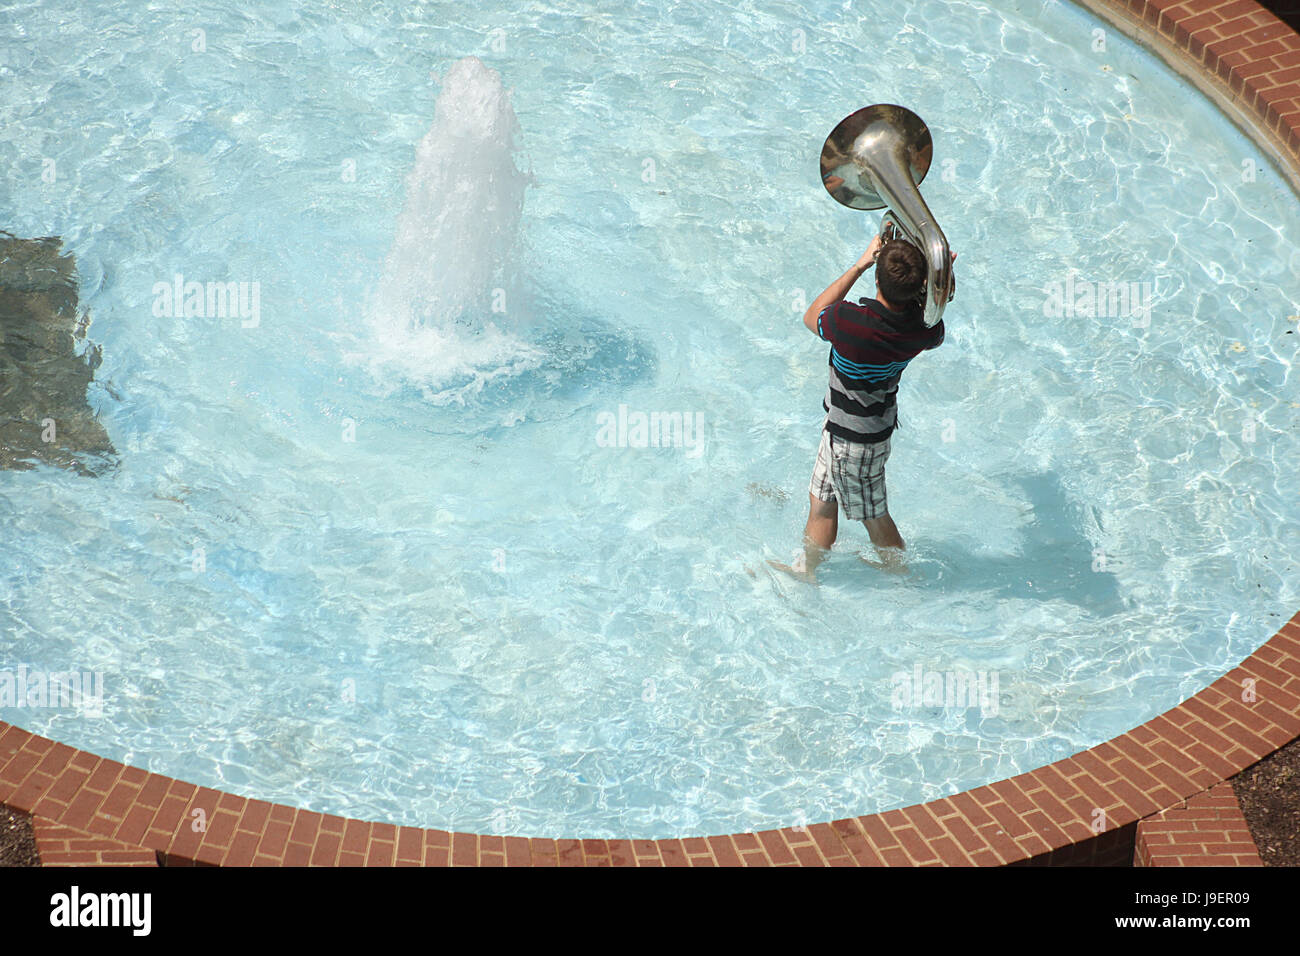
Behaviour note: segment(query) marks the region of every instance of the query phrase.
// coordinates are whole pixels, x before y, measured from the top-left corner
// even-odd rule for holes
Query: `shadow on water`
[[[116,453],[107,434],[87,402],[86,391],[100,362],[100,348],[84,343],[88,320],[79,314],[75,263],[72,255],[62,253],[60,238],[21,239],[0,230],[0,470],[26,470],[42,463],[70,469],[84,475],[99,475],[116,465]]]
[[[977,594],[983,603],[990,599],[1070,603],[1100,618],[1119,613],[1128,607],[1115,574],[1094,553],[1094,537],[1102,529],[1096,511],[1069,498],[1054,472],[1009,477],[1008,481],[1022,488],[1029,508],[1020,532],[1021,546],[1015,553],[992,554],[963,547],[951,541],[930,539],[918,534],[910,539],[906,572],[897,578],[883,571],[864,567],[863,561],[875,563],[876,555],[865,541],[857,559],[829,561],[818,578],[837,587],[859,588],[865,584],[876,589],[895,582],[930,592]]]
[[[541,295],[536,301],[538,330],[530,338],[546,356],[538,368],[521,373],[490,399],[507,405],[514,397],[524,394],[558,400],[570,407],[581,403],[583,396],[601,394],[609,389],[622,389],[653,379],[659,361],[654,346],[615,324],[610,319],[579,311]]]
[[[483,434],[501,427],[561,420],[571,417],[599,396],[622,391],[654,379],[659,362],[655,344],[620,326],[613,320],[573,306],[540,292],[530,302],[531,321],[509,331],[540,355],[536,365],[493,378],[466,395],[465,381],[449,381],[436,390],[413,384],[402,386],[369,410],[374,418],[411,420],[411,411],[416,410],[422,431],[452,435]],[[475,334],[475,320],[461,322],[466,336]],[[482,325],[492,318],[483,317]]]
[[[1021,475],[1010,479],[1023,489],[1032,512],[1024,526],[1022,549],[1016,554],[993,556],[960,548],[924,546],[919,554],[934,559],[943,571],[939,579],[946,589],[978,591],[1002,599],[1068,602],[1101,616],[1120,612],[1125,605],[1117,579],[1094,554],[1094,545],[1087,532],[1085,507],[1068,498],[1056,473]]]

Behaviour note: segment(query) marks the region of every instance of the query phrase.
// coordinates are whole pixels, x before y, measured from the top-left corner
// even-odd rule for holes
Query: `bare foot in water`
[[[892,548],[884,548],[877,551],[878,558],[874,559],[864,554],[858,555],[862,561],[872,567],[885,572],[900,575],[908,573],[908,568],[905,558],[905,550]]]
[[[798,558],[793,565],[781,563],[770,559],[766,562],[773,568],[785,573],[798,580],[808,583],[816,583],[815,573],[808,570]]]

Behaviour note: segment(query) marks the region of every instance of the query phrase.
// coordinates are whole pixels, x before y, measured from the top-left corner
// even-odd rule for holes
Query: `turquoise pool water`
[[[179,8],[38,1],[8,5],[0,31],[0,229],[65,238],[104,359],[89,395],[120,456],[98,479],[46,468],[0,474],[0,667],[101,672],[103,716],[63,708],[0,707],[0,718],[75,746],[204,785],[313,809],[405,824],[541,836],[671,836],[746,830],[890,809],[1000,779],[1085,749],[1179,703],[1251,653],[1297,608],[1298,205],[1249,140],[1154,59],[1098,23],[1067,3],[646,3],[612,14],[581,5],[337,3],[325,14],[283,3]],[[843,115],[875,101],[907,104],[931,125],[936,163],[922,190],[960,257],[946,344],[908,368],[888,473],[891,510],[911,550],[910,575],[889,577],[865,566],[866,531],[846,525],[817,588],[772,575],[764,559],[789,559],[802,529],[826,382],[826,350],[799,323],[804,306],[865,249],[879,217],[837,207],[816,181],[820,144]],[[187,281],[259,283],[256,316],[188,315],[160,300],[178,273]],[[997,688],[984,707],[900,698],[923,675],[984,674]],[[671,412],[696,427],[680,447],[639,447],[616,423]],[[1080,281],[1126,283],[1150,313],[1090,315]],[[1074,309],[1054,309],[1050,285],[1069,281]]]

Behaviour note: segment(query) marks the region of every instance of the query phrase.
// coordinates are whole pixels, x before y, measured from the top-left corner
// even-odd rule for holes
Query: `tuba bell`
[[[822,181],[833,198],[851,208],[865,210],[888,208],[881,221],[881,236],[885,242],[902,237],[917,247],[927,262],[927,280],[922,293],[924,325],[936,325],[956,289],[948,243],[918,189],[932,162],[933,146],[930,132],[918,115],[901,106],[880,103],[856,111],[840,122],[826,139],[820,158]]]

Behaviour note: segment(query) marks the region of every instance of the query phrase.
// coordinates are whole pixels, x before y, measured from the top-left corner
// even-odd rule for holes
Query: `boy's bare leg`
[[[811,575],[826,553],[833,547],[838,531],[838,514],[839,506],[837,501],[823,501],[810,493],[810,509],[804,532],[805,562],[807,572]]]
[[[890,515],[886,514],[879,517],[864,519],[864,524],[880,559],[882,568],[889,570],[901,570],[905,567],[903,553],[905,546],[900,534]]]
[[[804,534],[804,552],[802,561],[796,561],[794,567],[773,561],[768,562],[774,567],[810,581],[815,579],[815,571],[826,553],[832,548],[838,534],[838,501],[824,501],[809,493],[810,508]]]
[[[870,518],[864,519],[864,524],[874,545],[878,548],[893,548],[901,550],[905,549],[905,545],[897,528],[890,515],[887,513],[877,518]]]

